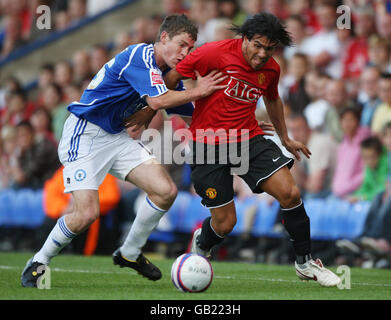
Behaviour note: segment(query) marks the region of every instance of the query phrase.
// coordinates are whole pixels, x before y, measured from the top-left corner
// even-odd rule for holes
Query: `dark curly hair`
[[[285,27],[280,21],[277,17],[272,14],[265,12],[261,12],[246,20],[242,26],[232,26],[231,30],[251,40],[255,35],[260,35],[268,38],[271,42],[277,44],[275,45],[281,44],[285,46],[292,46],[292,39],[290,34]]]

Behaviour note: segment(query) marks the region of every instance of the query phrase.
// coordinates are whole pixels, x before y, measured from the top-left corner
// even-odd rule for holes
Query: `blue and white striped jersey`
[[[84,92],[79,102],[73,102],[68,106],[68,110],[80,118],[85,119],[99,126],[106,131],[113,134],[121,132],[124,128],[123,123],[124,118],[132,114],[140,103],[145,103],[143,97],[147,96],[154,97],[164,94],[168,90],[162,78],[162,72],[157,65],[155,60],[153,44],[146,44],[143,43],[130,46],[104,65],[98,73],[97,73]],[[191,115],[193,108],[192,103],[175,108],[178,112],[173,109],[171,113],[175,113],[182,114],[181,109],[185,110],[185,115]],[[183,84],[180,84],[176,90],[184,90]]]

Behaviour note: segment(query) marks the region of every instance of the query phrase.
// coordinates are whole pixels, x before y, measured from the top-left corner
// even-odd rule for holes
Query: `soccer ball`
[[[188,253],[180,256],[176,259],[172,266],[171,271],[171,278],[174,285],[178,290],[185,292],[202,292],[208,289],[213,279],[213,270],[211,265],[208,259],[201,255],[193,253]]]

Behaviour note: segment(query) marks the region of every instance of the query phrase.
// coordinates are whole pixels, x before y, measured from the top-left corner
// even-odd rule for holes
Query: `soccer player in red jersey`
[[[285,28],[274,15],[267,13],[260,13],[247,20],[242,26],[232,28],[243,37],[205,44],[186,56],[174,69],[167,73],[165,80],[167,86],[174,89],[179,80],[186,78],[193,78],[217,70],[228,76],[225,89],[215,91],[211,96],[196,101],[190,128],[193,135],[192,152],[193,150],[192,179],[196,191],[202,198],[202,203],[210,209],[211,216],[204,220],[202,227],[194,232],[191,251],[208,256],[212,247],[222,242],[225,236],[231,232],[236,223],[232,170],[235,166],[231,160],[231,153],[227,152],[227,157],[212,164],[206,160],[212,145],[214,156],[218,155],[225,144],[240,144],[240,150],[247,150],[246,157],[242,151],[241,161],[248,161],[248,171],[236,174],[247,183],[254,193],[266,192],[276,198],[281,206],[284,225],[290,236],[296,256],[295,266],[297,275],[302,279],[315,281],[324,286],[337,286],[340,282],[340,278],[324,267],[319,259],[313,260],[311,256],[310,222],[301,199],[300,191],[289,170],[294,160],[283,155],[279,147],[272,141],[264,138],[265,133],[258,124],[255,114],[257,100],[263,97],[269,117],[283,145],[300,161],[300,151],[309,159],[311,151],[303,144],[288,137],[284,118],[283,105],[278,93],[278,85],[280,70],[279,66],[272,56],[278,45],[291,45],[291,38]],[[225,135],[216,134],[212,138],[204,133],[208,130],[214,132],[225,132]],[[199,150],[204,150],[201,159],[199,155]],[[241,148],[244,143],[248,148]]]

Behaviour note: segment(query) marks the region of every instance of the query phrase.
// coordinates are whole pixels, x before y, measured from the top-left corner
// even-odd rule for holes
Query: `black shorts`
[[[234,196],[233,183],[233,174],[237,175],[243,179],[254,193],[261,193],[264,191],[259,187],[259,183],[272,175],[284,166],[292,167],[294,160],[283,155],[281,149],[271,140],[259,135],[249,140],[245,146],[238,143],[236,150],[236,155],[229,151],[227,146],[214,146],[207,159],[208,150],[211,146],[199,143],[194,143],[191,145],[192,155],[192,161],[190,164],[192,170],[191,177],[196,193],[201,196],[203,205],[209,208],[213,208],[222,206],[232,201]],[[214,159],[209,156],[215,154]],[[203,148],[204,152],[200,152]]]

